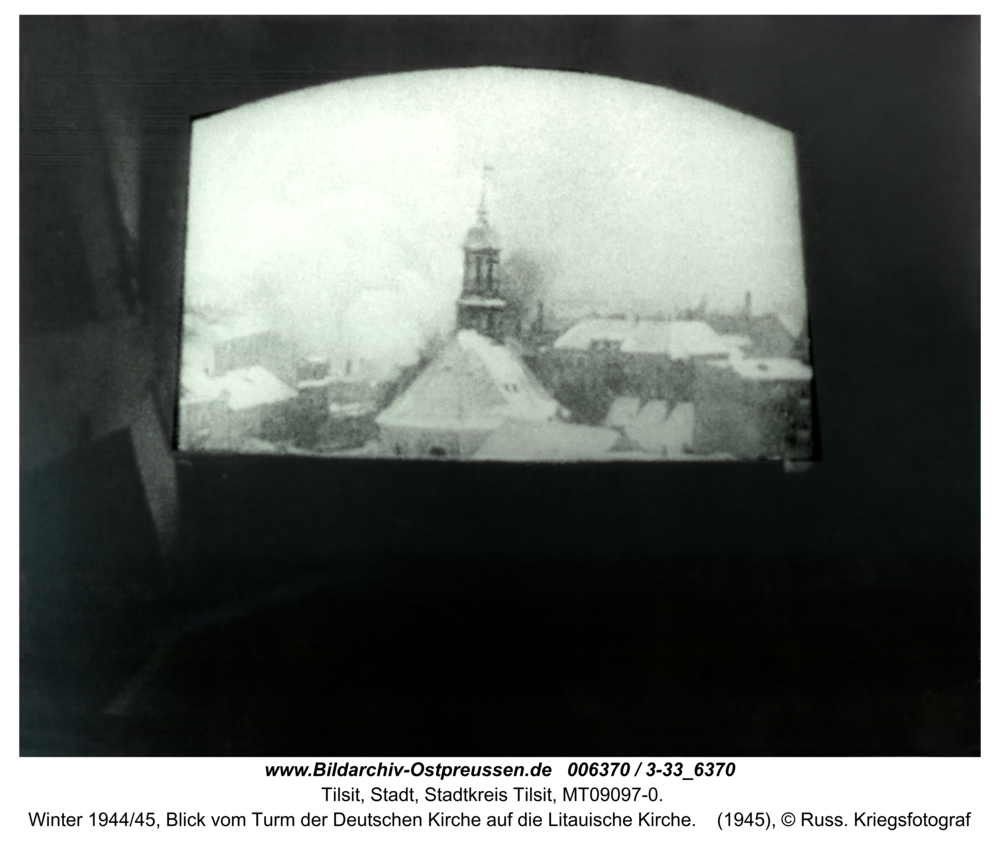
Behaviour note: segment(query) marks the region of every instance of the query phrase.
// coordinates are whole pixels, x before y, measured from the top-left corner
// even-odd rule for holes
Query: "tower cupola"
[[[463,242],[464,266],[462,293],[457,304],[457,329],[471,329],[498,340],[505,330],[507,305],[499,290],[500,241],[495,231],[489,224],[487,203],[488,179],[491,169],[487,166],[484,170],[481,194],[475,224],[469,229]]]

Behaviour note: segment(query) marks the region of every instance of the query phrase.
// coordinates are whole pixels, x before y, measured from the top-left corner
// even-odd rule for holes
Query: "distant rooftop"
[[[812,379],[813,375],[812,368],[795,359],[785,358],[762,358],[758,359],[733,357],[730,364],[734,371],[744,379],[756,381],[807,381]]]
[[[224,399],[230,410],[235,411],[287,401],[297,396],[296,390],[287,385],[265,368],[258,366],[235,369],[220,376],[211,376],[202,372],[190,372],[185,375],[184,386],[190,393],[185,402],[193,403]]]
[[[228,405],[233,411],[264,405],[268,405],[289,400],[297,396],[297,392],[269,371],[259,365],[246,368],[235,369],[217,378],[228,395]]]
[[[673,359],[686,359],[696,356],[728,356],[734,345],[720,336],[704,321],[672,321],[619,318],[597,318],[580,322],[557,339],[553,345],[556,349],[585,350],[604,344],[620,345],[622,353],[664,354]]]

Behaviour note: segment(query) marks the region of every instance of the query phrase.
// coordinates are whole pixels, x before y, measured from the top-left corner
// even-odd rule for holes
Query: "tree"
[[[512,325],[519,330],[534,313],[537,303],[542,299],[546,275],[543,259],[523,251],[514,251],[501,263],[499,293],[508,302],[508,311]]]

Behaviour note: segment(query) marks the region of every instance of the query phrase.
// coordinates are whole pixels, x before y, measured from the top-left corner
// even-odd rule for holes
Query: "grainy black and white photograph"
[[[980,27],[978,17],[484,16],[146,16],[20,17],[19,751],[22,757],[302,757],[302,762],[500,757],[731,762],[736,757],[978,757],[980,752]],[[217,774],[211,764],[161,790],[161,799]]]
[[[312,88],[194,121],[192,132],[179,423],[180,449],[317,455],[502,460],[813,459],[812,390],[795,147],[792,133],[709,101],[654,86],[588,74],[487,67],[373,77]]]

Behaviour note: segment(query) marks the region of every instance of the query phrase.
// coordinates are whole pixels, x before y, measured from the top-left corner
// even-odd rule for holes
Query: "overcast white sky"
[[[340,358],[365,356],[406,365],[432,333],[451,331],[461,279],[461,241],[475,217],[484,163],[493,167],[489,217],[504,245],[500,260],[519,252],[542,263],[547,310],[569,302],[638,313],[694,306],[706,295],[711,308],[737,309],[751,290],[755,312],[782,310],[801,320],[806,311],[793,139],[789,132],[702,100],[651,86],[580,74],[485,68],[374,77],[318,87],[259,102],[196,122],[193,130],[185,294],[191,303],[224,303],[259,312],[312,351]]]

